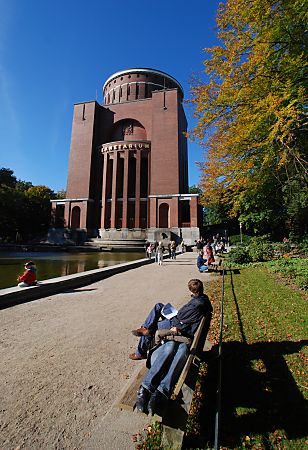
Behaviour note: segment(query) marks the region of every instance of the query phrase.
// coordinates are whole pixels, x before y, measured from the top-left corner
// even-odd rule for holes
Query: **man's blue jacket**
[[[184,336],[193,337],[194,334],[202,318],[205,316],[211,319],[212,310],[212,306],[208,297],[204,294],[197,297],[192,296],[191,300],[182,307],[178,312],[176,316],[171,319],[171,325],[176,327],[181,330],[181,332]]]

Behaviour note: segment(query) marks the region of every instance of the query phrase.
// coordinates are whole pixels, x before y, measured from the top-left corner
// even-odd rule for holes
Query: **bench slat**
[[[190,353],[180,375],[172,394],[172,399],[175,399],[179,393],[185,380],[195,356],[200,343],[200,339],[203,333],[203,329],[205,325],[206,321],[205,317],[203,317],[194,336],[194,338],[190,348]]]
[[[141,384],[141,382],[148,370],[146,366],[144,365],[143,365],[139,372],[138,371],[137,375],[132,378],[128,386],[124,389],[117,405],[121,410],[123,409],[131,411],[133,411],[135,406],[136,400],[137,392]]]

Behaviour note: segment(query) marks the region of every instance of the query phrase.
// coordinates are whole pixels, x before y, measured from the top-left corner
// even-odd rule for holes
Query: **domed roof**
[[[105,82],[103,86],[103,90],[104,92],[106,86],[113,80],[118,77],[130,74],[145,74],[162,77],[162,79],[166,79],[177,87],[180,91],[183,97],[184,97],[184,92],[182,87],[180,83],[173,77],[166,73],[165,72],[154,69],[148,68],[131,68],[125,70],[119,71],[111,75]]]

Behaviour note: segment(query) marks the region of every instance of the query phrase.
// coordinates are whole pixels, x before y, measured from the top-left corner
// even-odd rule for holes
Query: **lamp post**
[[[242,224],[243,223],[239,222],[240,232],[240,242],[242,245]]]

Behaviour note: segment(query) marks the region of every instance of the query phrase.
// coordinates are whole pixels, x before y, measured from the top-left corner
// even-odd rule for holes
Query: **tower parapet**
[[[152,97],[152,91],[177,88],[180,95],[181,101],[183,98],[183,90],[180,84],[176,79],[164,72],[152,69],[142,68],[136,68],[120,71],[115,73],[108,78],[103,87],[104,105],[112,104],[144,99]]]

